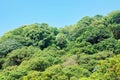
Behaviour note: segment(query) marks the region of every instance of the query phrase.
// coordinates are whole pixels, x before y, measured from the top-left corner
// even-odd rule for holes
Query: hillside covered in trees
[[[29,25],[25,25],[20,27],[16,29],[5,33],[0,39],[0,80],[120,80],[120,26],[120,11],[114,11],[105,16],[99,15],[97,15],[93,17],[86,16],[84,17],[75,24],[73,25],[63,27],[65,28],[60,28],[52,27],[45,23],[40,23],[42,24],[37,23]]]

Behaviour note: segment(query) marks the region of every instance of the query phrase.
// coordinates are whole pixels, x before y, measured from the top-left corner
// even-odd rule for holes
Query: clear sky
[[[12,30],[22,25],[36,23],[40,23],[44,22],[49,24],[50,26],[59,27],[63,27],[66,25],[74,24],[83,17],[86,16],[93,16],[97,14],[105,15],[114,10],[120,10],[120,0],[0,0],[0,37],[4,33],[10,30]]]

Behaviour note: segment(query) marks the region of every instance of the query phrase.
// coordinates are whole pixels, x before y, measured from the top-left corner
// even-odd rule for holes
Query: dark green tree
[[[10,39],[6,40],[0,43],[0,56],[5,56],[13,50],[14,50],[19,48],[23,45],[21,44],[15,40],[14,39],[12,40],[13,39]]]

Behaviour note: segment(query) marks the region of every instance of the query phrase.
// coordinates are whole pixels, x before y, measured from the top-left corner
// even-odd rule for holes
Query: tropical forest
[[[65,26],[60,28],[52,26],[46,23],[36,23],[27,25],[23,25],[13,30],[10,30],[0,37],[0,80],[120,80],[120,11],[116,10],[111,12],[106,15],[99,15],[97,14],[93,16],[86,16],[82,18],[77,22],[74,24]]]

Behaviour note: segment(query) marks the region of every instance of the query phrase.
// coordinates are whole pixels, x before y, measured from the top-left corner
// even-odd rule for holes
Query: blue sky
[[[44,22],[49,24],[50,26],[59,27],[64,27],[65,25],[69,25],[74,24],[83,17],[86,16],[93,16],[97,14],[105,15],[109,13],[114,10],[120,10],[120,0],[0,0],[0,37],[4,33],[10,30],[12,30],[16,28],[21,26],[22,25],[36,23],[40,23]]]

